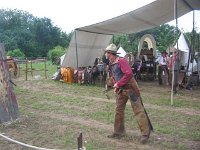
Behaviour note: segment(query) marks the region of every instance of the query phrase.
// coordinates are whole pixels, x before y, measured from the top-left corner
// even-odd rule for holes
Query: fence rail
[[[44,74],[46,80],[47,78],[47,73],[48,71],[46,63],[47,62],[47,58],[45,57],[43,58],[25,58],[27,59],[16,58],[15,60],[18,66],[18,77],[20,76],[22,72],[25,72],[25,80],[28,80],[28,73],[31,73],[32,78],[33,77],[33,73],[37,71],[41,71],[42,72],[43,70]],[[40,62],[44,63],[43,68],[38,69],[34,68],[33,69],[33,65],[37,63],[42,63]]]

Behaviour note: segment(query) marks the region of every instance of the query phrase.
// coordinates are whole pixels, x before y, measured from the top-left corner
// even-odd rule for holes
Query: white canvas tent
[[[118,56],[123,57],[125,57],[126,53],[127,54],[125,50],[120,46],[118,50],[117,51],[118,54],[119,52]]]
[[[80,67],[93,66],[95,59],[102,55],[104,53],[103,49],[108,45],[112,37],[112,35],[108,35],[92,33],[88,32],[80,31],[76,30],[72,37],[68,50],[68,51],[65,56],[63,63],[62,62],[62,67],[70,67],[75,68]]]
[[[181,33],[177,41],[174,46],[174,48],[178,50],[180,52],[178,52],[181,58],[180,61],[180,65],[183,66],[187,67],[188,66],[189,52],[189,48],[187,43],[185,39],[185,37],[183,33]],[[197,62],[194,60],[193,62],[189,62],[188,73],[191,74],[193,70],[194,71],[197,71]]]
[[[180,57],[181,57],[180,61],[180,65],[183,66],[187,67],[188,66],[189,52],[189,48],[187,43],[185,39],[185,37],[183,33],[181,33],[179,37],[179,38],[175,44],[174,48],[178,50],[179,52]],[[193,62],[189,62],[189,66],[188,71],[190,75],[192,72],[193,71],[197,71],[197,62],[194,60]]]
[[[181,57],[180,64],[182,66],[186,66],[188,65],[189,53],[189,48],[184,36],[183,33],[181,33],[176,43],[175,44],[174,48],[178,50]]]
[[[66,55],[62,64],[62,67],[71,67],[76,68],[82,66],[86,66],[93,65],[93,62],[97,56],[98,57],[103,54],[103,50],[109,43],[111,39],[113,34],[129,34],[134,33],[160,25],[168,22],[174,19],[174,0],[157,0],[147,5],[135,10],[115,18],[111,19],[92,25],[79,28],[76,29],[72,38]],[[200,0],[178,0],[177,12],[178,12],[177,16],[179,17],[193,10],[200,10]]]

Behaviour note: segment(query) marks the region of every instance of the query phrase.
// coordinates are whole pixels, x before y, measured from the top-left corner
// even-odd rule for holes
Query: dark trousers
[[[161,65],[163,66],[159,66],[158,71],[158,77],[159,85],[162,85],[163,81],[162,80],[162,76],[163,72],[166,73],[166,74],[168,78],[168,84],[169,82],[169,71],[167,65]]]

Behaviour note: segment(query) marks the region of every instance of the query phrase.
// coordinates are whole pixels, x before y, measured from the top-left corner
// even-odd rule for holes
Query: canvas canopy
[[[66,55],[62,64],[63,67],[71,67],[76,68],[81,66],[85,66],[92,65],[95,58],[103,54],[103,51],[109,43],[111,39],[113,34],[129,34],[134,33],[148,29],[168,22],[174,19],[174,0],[157,0],[142,7],[120,16],[95,24],[79,28],[76,29],[72,38]],[[200,10],[200,0],[178,0],[177,11],[178,12],[177,16],[179,17],[193,10]]]
[[[74,68],[81,67],[93,66],[95,59],[102,55],[104,53],[104,49],[109,43],[112,37],[112,35],[107,35],[92,33],[81,31],[76,30],[71,39],[69,47],[62,64],[62,67],[70,67]],[[77,60],[78,58],[78,62]]]

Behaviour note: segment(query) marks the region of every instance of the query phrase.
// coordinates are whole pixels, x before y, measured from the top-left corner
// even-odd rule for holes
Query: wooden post
[[[25,80],[27,81],[28,68],[28,61],[26,57],[26,67],[25,71],[26,73]]]
[[[21,67],[19,62],[18,64],[17,62],[18,68],[18,77],[20,77],[20,67]]]
[[[7,63],[6,60],[4,45],[2,44],[0,44],[0,90],[1,88],[0,95],[0,123],[11,121],[18,118],[20,116],[18,108],[18,106],[17,102],[16,97],[13,91],[13,87],[10,81],[11,79],[10,75],[9,74],[9,68]]]
[[[77,137],[78,146],[78,150],[81,150],[83,147],[82,137],[82,133],[80,133],[78,139]]]
[[[175,58],[173,58],[175,54],[174,55],[174,51],[173,50],[172,60],[172,77],[171,90],[171,105],[172,107],[174,103],[173,99],[174,85],[174,70],[175,60],[173,60]]]
[[[45,61],[44,64],[45,62],[45,79],[47,79],[47,73],[46,64],[46,57],[44,61]]]
[[[31,73],[33,79],[33,71],[32,64],[32,60],[30,60],[31,62]]]

